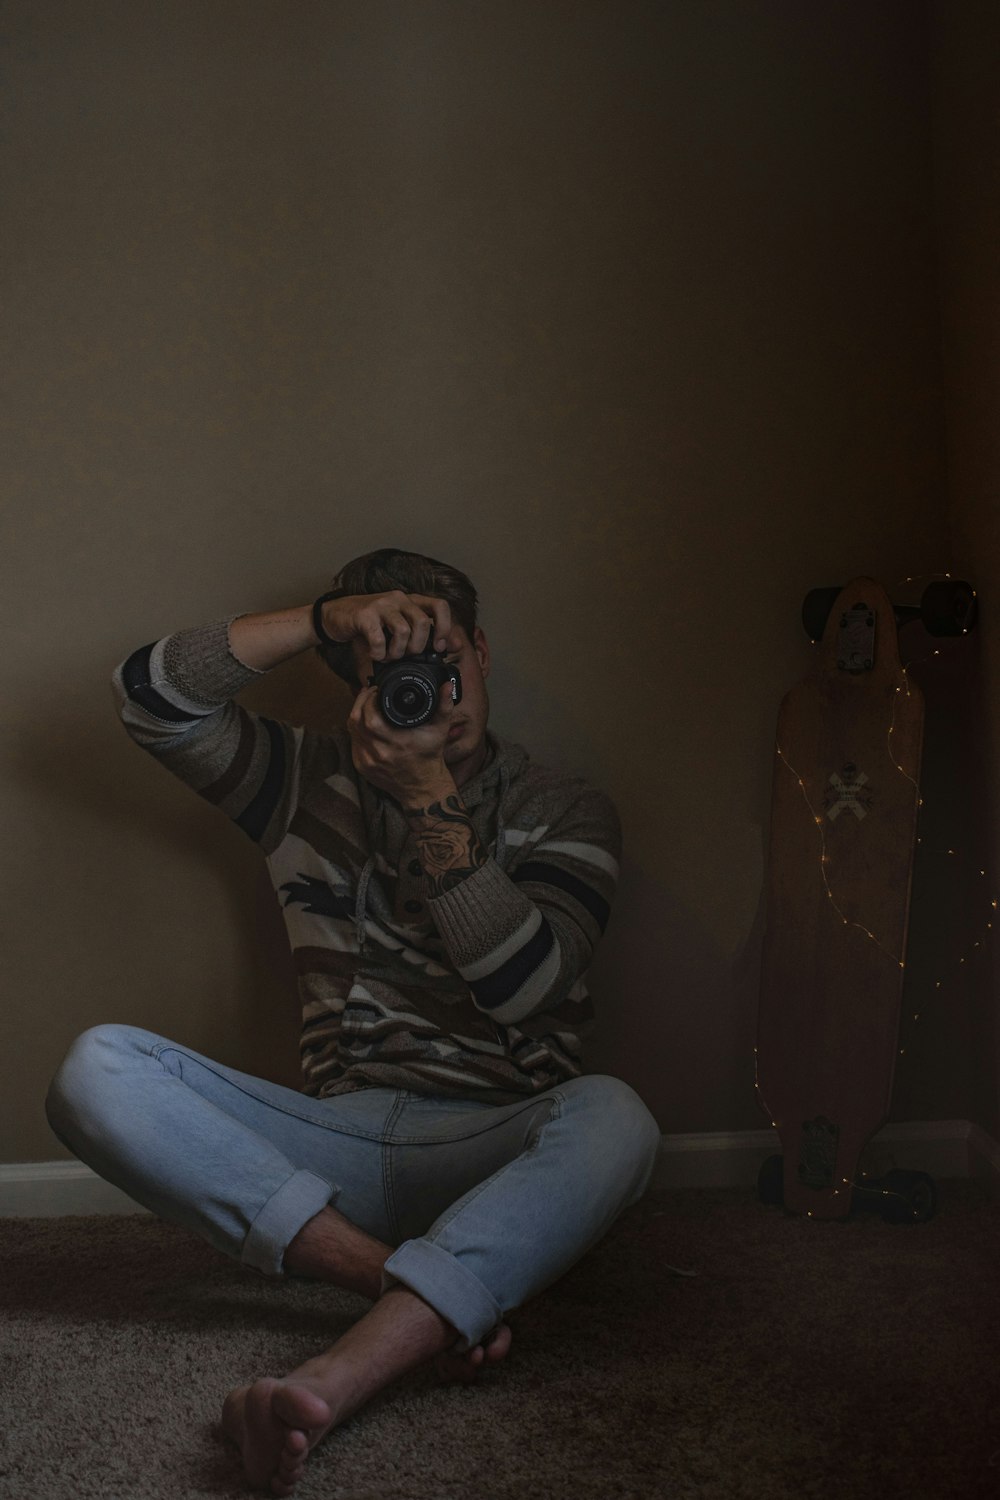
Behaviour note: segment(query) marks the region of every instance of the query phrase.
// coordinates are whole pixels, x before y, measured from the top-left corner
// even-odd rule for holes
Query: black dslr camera
[[[437,710],[440,688],[448,680],[452,685],[452,703],[460,703],[462,696],[461,676],[457,666],[447,664],[440,653],[429,648],[422,652],[392,661],[372,662],[373,675],[368,679],[368,687],[379,687],[379,710],[386,721],[397,728],[415,728],[429,721]]]

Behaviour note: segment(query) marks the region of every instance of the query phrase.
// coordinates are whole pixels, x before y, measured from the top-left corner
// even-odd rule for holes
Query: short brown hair
[[[392,548],[383,548],[355,558],[342,567],[330,585],[331,589],[344,589],[350,595],[367,595],[399,589],[408,594],[423,594],[445,599],[450,604],[453,620],[462,626],[471,642],[477,625],[478,596],[473,584],[465,574],[448,564],[421,554]],[[352,643],[320,644],[318,650],[328,667],[355,689],[359,685]]]

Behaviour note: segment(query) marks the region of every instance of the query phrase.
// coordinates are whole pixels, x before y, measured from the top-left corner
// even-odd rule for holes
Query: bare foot
[[[308,1454],[331,1428],[347,1420],[378,1392],[444,1351],[455,1341],[456,1329],[419,1296],[403,1286],[392,1286],[331,1348],[306,1361],[284,1379],[265,1378],[230,1392],[222,1412],[222,1430],[240,1447],[249,1484],[282,1497],[290,1495],[303,1474]]]
[[[473,1383],[483,1367],[498,1364],[508,1355],[512,1341],[512,1330],[502,1321],[483,1343],[461,1353],[446,1352],[437,1356],[435,1367],[440,1378],[446,1382]]]
[[[266,1378],[229,1393],[224,1404],[222,1418],[223,1431],[240,1447],[247,1477],[252,1487],[269,1489],[275,1496],[289,1496],[305,1471],[305,1462],[310,1451],[332,1425],[333,1417],[329,1404],[311,1388],[308,1380],[291,1379],[287,1381]]]

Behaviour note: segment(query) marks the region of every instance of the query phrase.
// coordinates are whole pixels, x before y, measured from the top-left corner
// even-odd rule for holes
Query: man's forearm
[[[367,645],[375,659],[400,655],[411,647],[414,631],[418,649],[435,639],[443,651],[452,624],[447,602],[422,595],[407,595],[398,589],[383,593],[327,599],[322,608],[321,623],[327,639],[346,644],[356,638]],[[308,604],[278,611],[244,615],[231,622],[230,647],[238,660],[261,673],[319,643],[313,624],[313,606]]]
[[[304,605],[274,612],[247,614],[234,619],[229,628],[229,639],[232,652],[240,662],[258,671],[265,672],[318,643],[313,627],[311,605]]]
[[[423,799],[414,805],[404,805],[404,813],[417,838],[429,899],[437,898],[470,877],[485,864],[488,857],[457,789]]]

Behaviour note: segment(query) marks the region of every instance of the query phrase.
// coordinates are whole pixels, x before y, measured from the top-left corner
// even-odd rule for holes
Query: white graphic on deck
[[[828,820],[834,821],[846,810],[852,811],[859,820],[865,817],[870,808],[872,799],[871,793],[864,790],[868,782],[868,776],[860,771],[852,764],[847,764],[840,773],[835,773],[830,777],[825,802]]]

